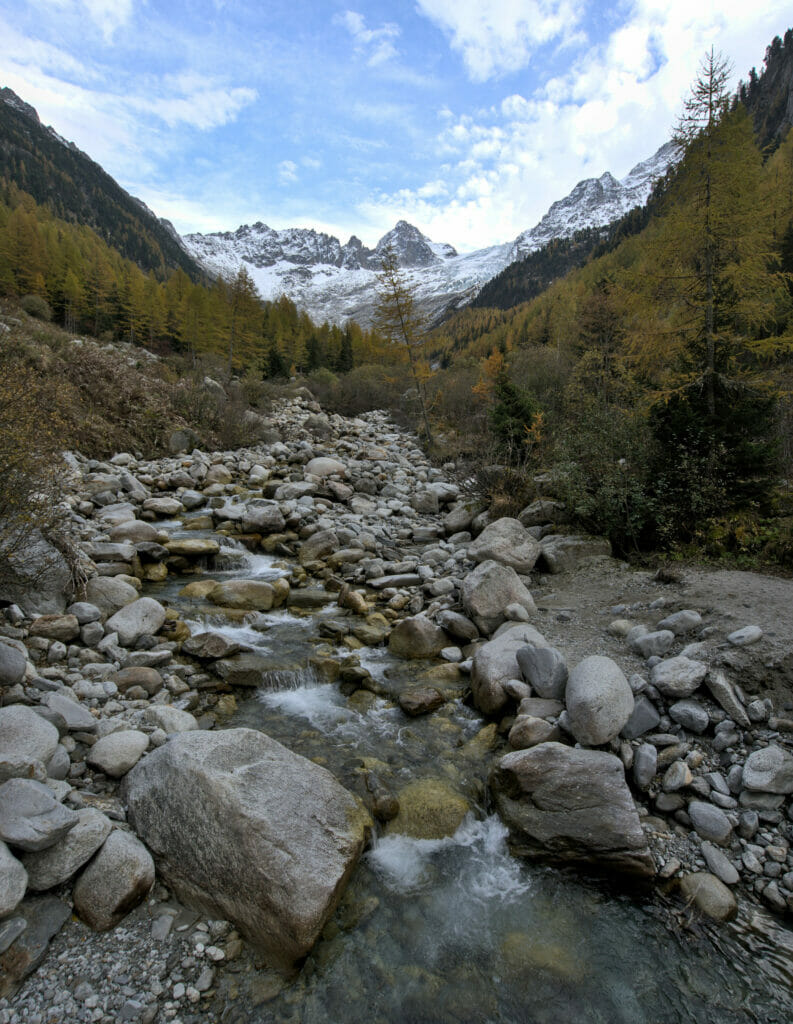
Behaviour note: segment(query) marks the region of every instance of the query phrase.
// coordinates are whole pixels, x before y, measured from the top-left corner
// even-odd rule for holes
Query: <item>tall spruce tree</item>
[[[758,497],[770,487],[773,459],[771,440],[773,407],[767,392],[753,386],[750,373],[764,349],[785,284],[776,266],[769,220],[761,200],[762,161],[745,107],[733,104],[727,86],[731,69],[721,56],[711,51],[704,59],[677,127],[675,139],[685,152],[658,235],[656,255],[659,297],[668,303],[667,327],[676,342],[677,359],[663,398],[652,411],[651,421],[660,444],[658,479],[668,495],[699,495],[677,511],[695,522]]]

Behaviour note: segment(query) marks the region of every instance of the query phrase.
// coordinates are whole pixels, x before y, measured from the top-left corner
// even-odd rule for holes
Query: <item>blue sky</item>
[[[229,229],[260,219],[274,227],[311,226],[348,238],[353,232],[370,245],[403,216],[436,241],[450,242],[462,251],[509,240],[536,223],[552,201],[565,195],[579,180],[609,170],[620,178],[666,140],[700,58],[712,44],[733,61],[736,81],[762,62],[765,46],[793,22],[789,1],[623,0],[608,4],[584,0],[261,0],[172,0],[0,0],[0,80],[37,108],[43,121],[85,150],[122,184],[183,232]]]

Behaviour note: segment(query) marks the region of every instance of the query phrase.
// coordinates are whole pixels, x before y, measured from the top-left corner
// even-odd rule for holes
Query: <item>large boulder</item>
[[[138,599],[138,593],[133,585],[115,577],[96,576],[88,580],[83,587],[84,596],[85,600],[100,608],[103,615],[110,616],[122,608]]]
[[[547,647],[547,640],[533,627],[523,622],[505,627],[491,640],[479,647],[473,657],[471,676],[471,689],[475,706],[486,715],[497,715],[505,706],[510,698],[504,684],[511,680],[520,679],[521,672],[517,658],[520,651],[528,644],[537,647]]]
[[[607,538],[578,535],[549,535],[541,539],[539,565],[553,575],[575,569],[581,564],[594,558],[607,557],[611,555],[611,545]]]
[[[553,741],[505,755],[499,760],[491,773],[490,782],[498,811],[510,830],[514,846],[524,855],[593,864],[600,867],[649,877],[656,872],[624,774],[624,768],[619,758],[606,752],[572,748]]]
[[[97,854],[79,877],[74,887],[73,896],[75,910],[84,921],[96,930],[103,931],[115,926],[124,916],[144,899],[153,886],[155,879],[154,862],[146,847],[133,835],[126,831],[116,830],[110,834]]]
[[[23,705],[11,705],[0,710],[0,783],[15,777],[29,777],[33,775],[37,765],[46,765],[54,754],[59,742],[59,734],[56,727],[32,709]]]
[[[628,681],[619,666],[612,659],[594,654],[584,659],[570,671],[565,692],[565,698],[572,733],[578,742],[588,746],[597,746],[608,742],[618,735],[629,719],[634,709],[634,697]]]
[[[108,632],[117,632],[119,639],[119,643],[125,647],[132,647],[143,635],[154,635],[161,629],[165,622],[166,616],[165,608],[157,601],[148,597],[142,597],[124,606],[107,620],[106,627]]]
[[[389,636],[389,649],[395,656],[410,659],[437,657],[450,642],[448,635],[438,626],[422,614],[403,619],[395,625]]]
[[[72,575],[64,556],[37,530],[33,530],[28,537],[7,556],[0,584],[0,601],[18,604],[27,615],[58,614],[64,611],[71,594]]]
[[[249,728],[180,734],[142,760],[124,780],[130,822],[155,855],[162,878],[180,899],[220,918],[229,919],[274,962],[288,967],[307,955],[336,906],[364,846],[371,823],[361,804],[321,767],[292,752],[264,734]]]
[[[506,608],[511,604],[518,604],[530,614],[536,613],[536,607],[530,593],[521,581],[514,569],[492,560],[483,562],[463,579],[461,589],[461,597],[464,608],[481,632],[486,635],[490,635],[507,619]]]
[[[479,563],[489,560],[511,567],[518,573],[525,574],[532,570],[540,553],[540,545],[524,526],[516,519],[504,517],[486,526],[476,540],[469,545],[468,552],[470,558]]]
[[[766,747],[753,751],[746,760],[743,771],[742,780],[743,787],[751,791],[787,795],[793,792],[793,757],[777,744],[770,744]]]

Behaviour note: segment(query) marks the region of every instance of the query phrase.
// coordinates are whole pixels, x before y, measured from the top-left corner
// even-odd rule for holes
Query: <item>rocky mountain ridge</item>
[[[583,179],[566,197],[554,203],[536,226],[520,233],[514,241],[461,254],[448,244],[433,242],[417,228],[402,219],[369,250],[354,234],[345,245],[332,235],[310,229],[294,228],[276,230],[261,222],[229,232],[189,234],[182,239],[187,249],[210,273],[232,276],[244,265],[266,300],[285,294],[317,320],[341,323],[350,318],[365,324],[371,322],[381,257],[386,247],[392,246],[422,306],[434,322],[470,301],[485,283],[510,264],[554,239],[568,237],[582,228],[604,226],[647,200],[653,184],[678,159],[675,145],[667,143],[649,158],[639,163],[619,182],[609,171],[597,178]]]

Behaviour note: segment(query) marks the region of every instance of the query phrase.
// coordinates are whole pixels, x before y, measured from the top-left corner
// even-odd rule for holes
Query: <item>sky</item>
[[[735,84],[762,63],[766,46],[793,23],[788,0],[432,0],[0,0],[0,81],[37,109],[41,118],[103,166],[124,187],[182,232],[228,230],[260,220],[275,228],[314,227],[346,240],[354,233],[370,247],[402,217],[433,239],[466,251],[513,240],[580,180],[609,171],[620,179],[667,140],[702,57],[713,46],[733,63]]]

